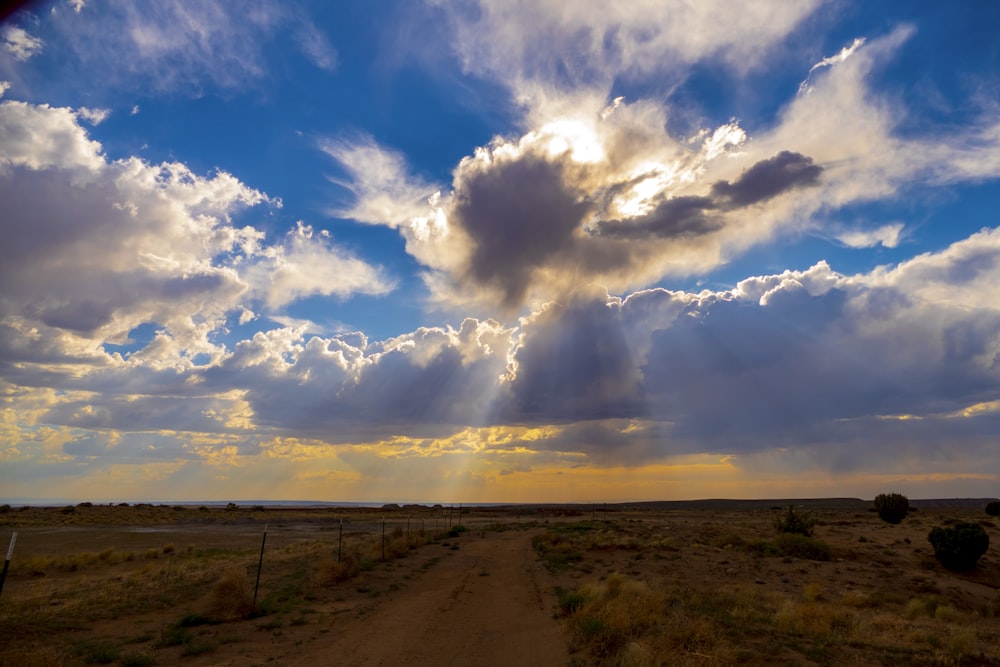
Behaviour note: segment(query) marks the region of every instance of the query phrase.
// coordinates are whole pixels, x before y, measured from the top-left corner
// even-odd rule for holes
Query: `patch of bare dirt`
[[[398,591],[356,618],[334,618],[328,634],[283,659],[287,665],[311,665],[334,662],[339,665],[503,665],[565,665],[569,657],[560,625],[552,616],[551,587],[530,546],[530,533],[519,531],[489,534],[486,538],[462,537],[460,550],[451,554],[446,562],[431,568],[414,583]]]

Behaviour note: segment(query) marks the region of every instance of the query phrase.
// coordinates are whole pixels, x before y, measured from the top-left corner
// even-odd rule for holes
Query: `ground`
[[[83,505],[64,508],[11,508],[0,515],[0,541],[19,532],[10,572],[0,598],[0,665],[306,665],[873,664],[1000,665],[1000,558],[996,558],[996,526],[980,507],[923,506],[898,525],[885,524],[860,501],[797,501],[795,511],[815,520],[813,543],[782,543],[773,523],[788,510],[783,503],[660,504],[604,507],[521,507],[454,510],[448,508],[304,509]],[[926,536],[931,528],[960,520],[980,522],[995,542],[971,573],[950,573],[936,562]]]

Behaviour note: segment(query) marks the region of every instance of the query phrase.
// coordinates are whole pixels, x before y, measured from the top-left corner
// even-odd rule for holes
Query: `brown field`
[[[424,507],[365,509],[86,505],[63,508],[4,508],[0,516],[0,546],[5,552],[11,531],[18,531],[17,545],[0,601],[0,666],[67,665],[746,665],[1000,665],[1000,559],[996,556],[998,527],[979,505],[924,504],[899,525],[884,524],[863,502],[848,500],[794,501],[816,521],[812,539],[780,537],[774,526],[782,501],[658,503],[604,507],[521,507],[464,509],[462,514]],[[926,537],[931,528],[959,520],[983,524],[994,543],[973,572],[952,573],[938,565]],[[268,529],[256,602],[253,597],[264,524]]]

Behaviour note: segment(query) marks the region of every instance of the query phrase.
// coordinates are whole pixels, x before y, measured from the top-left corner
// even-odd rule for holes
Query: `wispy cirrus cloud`
[[[859,37],[854,39],[851,45],[843,47],[837,54],[822,59],[810,68],[806,78],[799,86],[799,94],[808,93],[810,78],[815,71],[826,67],[830,67],[843,62],[853,55],[858,49],[864,45],[866,38]]]
[[[903,238],[905,225],[901,223],[891,223],[874,229],[868,230],[845,230],[835,234],[835,238],[846,246],[853,248],[866,248],[880,245],[887,248],[896,248]]]
[[[735,21],[731,4],[713,1],[696,3],[634,2],[614,7],[598,2],[579,2],[570,7],[557,1],[529,2],[483,1],[441,5],[453,25],[456,55],[465,69],[499,79],[535,104],[542,101],[547,86],[568,91],[596,88],[606,94],[616,77],[644,78],[672,71],[676,75],[693,63],[718,56],[734,68],[744,71],[759,65],[770,49],[821,4],[811,0],[741,7]]]
[[[296,53],[318,68],[331,71],[337,67],[337,51],[328,38],[301,7],[254,1],[235,6],[213,0],[193,4],[170,0],[166,2],[113,2],[96,5],[74,4],[74,11],[54,14],[49,25],[59,38],[61,52],[83,67],[100,67],[106,74],[106,81],[115,85],[139,84],[155,92],[171,92],[199,96],[208,88],[230,90],[247,87],[268,74],[272,59],[266,48],[288,37],[288,52]]]

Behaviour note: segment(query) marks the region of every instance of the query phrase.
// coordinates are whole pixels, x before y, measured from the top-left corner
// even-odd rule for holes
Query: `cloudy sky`
[[[272,499],[384,502],[604,501],[725,497],[861,496],[896,490],[913,498],[1000,495],[1000,2],[781,0],[733,5],[730,1],[390,0],[354,3],[184,0],[58,0],[30,4],[0,26],[0,497],[106,501]]]

